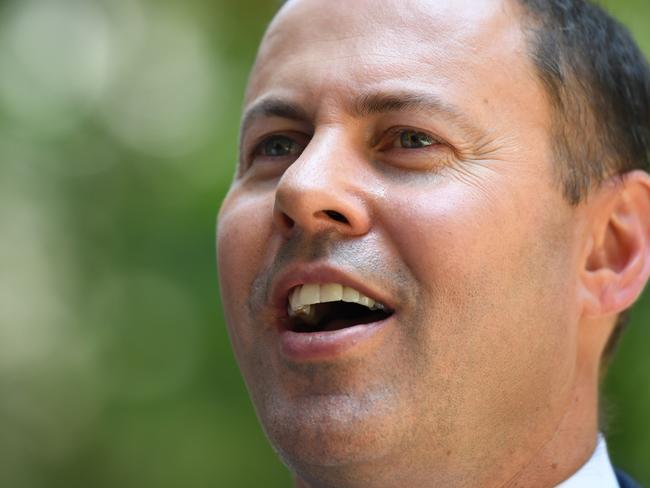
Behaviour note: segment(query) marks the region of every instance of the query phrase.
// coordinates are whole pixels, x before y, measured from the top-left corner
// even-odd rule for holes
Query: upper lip
[[[288,297],[290,290],[297,286],[312,283],[324,284],[329,283],[336,283],[356,289],[364,295],[382,304],[390,311],[394,311],[395,307],[392,297],[386,295],[386,292],[372,285],[368,280],[344,270],[324,263],[306,263],[287,266],[284,271],[280,273],[272,283],[271,290],[271,303],[280,318],[287,316]]]

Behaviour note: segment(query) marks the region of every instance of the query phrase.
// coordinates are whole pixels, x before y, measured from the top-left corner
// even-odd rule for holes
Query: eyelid
[[[443,140],[439,137],[425,130],[417,128],[405,126],[396,126],[391,128],[386,131],[386,135],[392,136],[393,138],[402,135],[400,134],[406,131],[409,131],[423,134],[431,138],[434,144],[445,144]]]
[[[428,130],[410,126],[395,125],[378,134],[373,145],[374,156],[377,161],[409,171],[437,171],[451,164],[456,158],[456,149],[443,138]],[[426,146],[411,148],[399,146],[399,140],[400,134],[406,131],[410,131],[425,135],[431,139],[432,144]]]

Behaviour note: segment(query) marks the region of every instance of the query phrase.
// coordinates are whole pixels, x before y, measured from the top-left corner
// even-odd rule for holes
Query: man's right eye
[[[277,135],[276,136],[272,136],[263,141],[257,148],[255,152],[255,156],[278,158],[301,154],[304,148],[303,146],[287,136]]]

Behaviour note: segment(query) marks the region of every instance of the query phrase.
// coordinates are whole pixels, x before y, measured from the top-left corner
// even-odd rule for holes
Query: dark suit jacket
[[[626,474],[618,469],[615,469],[615,473],[619,484],[621,488],[641,488],[641,486]]]

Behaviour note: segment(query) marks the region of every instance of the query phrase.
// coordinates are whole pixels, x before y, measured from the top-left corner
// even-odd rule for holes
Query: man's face
[[[553,169],[550,133],[551,111],[528,55],[517,9],[496,0],[411,1],[373,0],[301,0],[290,3],[273,23],[263,43],[249,84],[238,174],[220,212],[217,237],[220,280],[227,324],[235,353],[262,424],[284,461],[305,478],[314,475],[340,485],[380,473],[389,487],[392,473],[410,472],[416,487],[419,465],[440,473],[440,481],[451,482],[472,464],[497,463],[535,450],[540,439],[550,436],[565,407],[575,364],[578,311],[576,304],[577,231],[575,210],[563,200]],[[314,308],[323,320],[314,325],[286,317],[290,292],[304,283],[344,284],[385,305],[385,314],[340,303]]]

